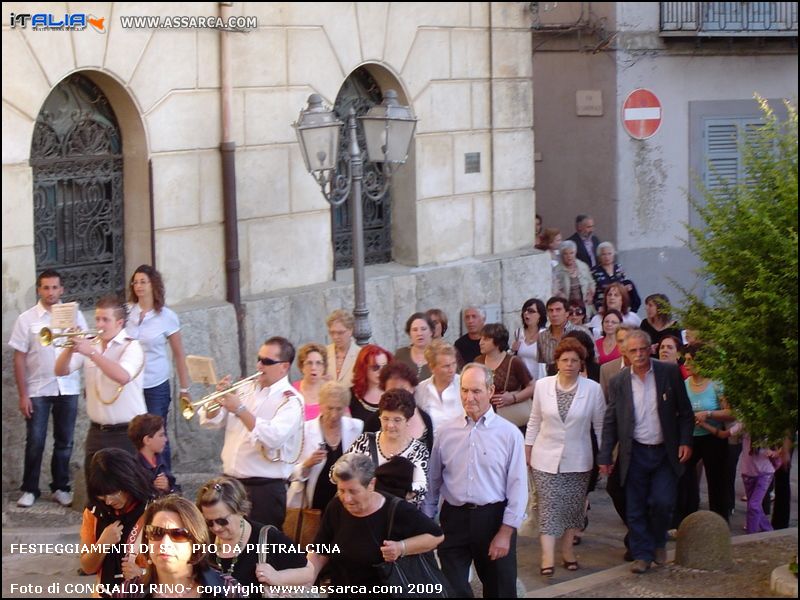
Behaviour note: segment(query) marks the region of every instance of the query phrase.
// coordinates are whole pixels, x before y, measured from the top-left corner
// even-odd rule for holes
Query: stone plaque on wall
[[[578,90],[576,93],[576,112],[577,116],[603,116],[603,111],[602,94],[601,90]]]

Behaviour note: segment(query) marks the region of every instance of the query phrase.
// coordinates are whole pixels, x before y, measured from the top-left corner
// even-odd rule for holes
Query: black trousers
[[[281,530],[285,519],[287,487],[285,481],[281,479],[253,478],[240,478],[239,480],[243,485],[251,502],[252,506],[248,515],[250,519],[263,525],[273,525]]]
[[[700,500],[699,480],[697,474],[697,464],[702,460],[706,478],[708,490],[709,509],[718,514],[728,521],[730,514],[728,503],[728,442],[710,435],[694,436],[694,440],[691,458],[686,465],[685,471],[679,480],[675,511],[673,515],[673,528],[678,528],[685,517],[699,510]]]
[[[794,455],[794,447],[789,455],[789,466],[786,468],[781,468],[775,471],[775,479],[771,480],[775,488],[775,503],[772,508],[772,525],[773,529],[785,529],[789,527],[789,518],[792,506],[792,490],[790,482],[792,467],[792,459]]]
[[[483,598],[516,598],[517,563],[516,558],[516,530],[512,535],[509,553],[503,558],[493,561],[489,559],[488,554],[490,543],[501,527],[506,503],[498,503],[475,508],[455,507],[445,502],[441,510],[440,523],[445,536],[444,542],[439,546],[438,555],[442,566],[442,570],[452,586],[456,597],[472,598],[473,594],[469,582],[469,567],[474,562],[476,571],[483,585]]]
[[[116,448],[124,450],[135,456],[136,450],[127,433],[128,424],[122,424],[107,426],[96,426],[93,422],[89,428],[85,443],[84,476],[87,483],[89,479],[89,469],[93,456],[99,451],[106,448]]]

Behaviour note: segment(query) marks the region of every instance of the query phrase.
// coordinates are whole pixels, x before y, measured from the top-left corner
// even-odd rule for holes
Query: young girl
[[[742,479],[744,484],[747,500],[747,508],[746,529],[748,533],[756,533],[774,530],[763,509],[762,503],[772,481],[779,457],[779,453],[771,449],[754,446],[749,434],[743,430],[741,423],[737,421],[728,430],[718,429],[708,422],[704,422],[700,425],[716,437],[725,438],[742,433],[742,450],[740,458]]]

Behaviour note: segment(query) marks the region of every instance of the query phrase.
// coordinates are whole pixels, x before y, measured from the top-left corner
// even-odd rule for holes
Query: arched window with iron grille
[[[362,194],[365,264],[377,264],[392,261],[391,221],[391,186],[377,200],[365,193],[371,187],[378,189],[382,186],[383,179],[380,163],[364,161],[364,190]],[[380,87],[365,67],[359,67],[345,81],[337,96],[334,109],[340,121],[346,122],[350,107],[354,107],[357,116],[365,115],[372,106],[382,103],[383,97]],[[349,202],[345,202],[332,209],[332,221],[335,269],[352,268],[352,226],[350,220]],[[349,154],[349,137],[343,134],[340,138],[338,173],[346,173],[348,168],[347,161]],[[359,127],[357,131],[359,146],[364,154],[366,153],[366,142],[363,135],[363,130]]]
[[[33,169],[34,242],[37,273],[47,268],[60,271],[67,296],[81,303],[82,308],[92,307],[97,299],[108,293],[124,293],[123,194],[122,138],[115,114],[103,92],[87,77],[75,74],[60,82],[48,96],[37,118],[34,130],[30,163]]]

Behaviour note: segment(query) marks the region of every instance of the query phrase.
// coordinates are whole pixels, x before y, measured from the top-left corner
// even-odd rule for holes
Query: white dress
[[[519,327],[514,334],[514,340],[521,342],[515,355],[522,360],[534,381],[546,376],[546,366],[542,363],[538,363],[538,350],[536,341],[531,344],[525,343],[524,330]]]

